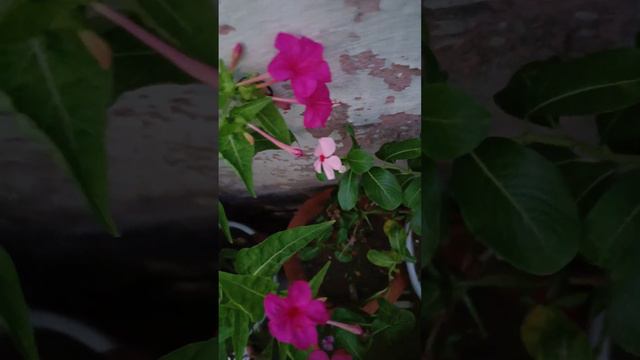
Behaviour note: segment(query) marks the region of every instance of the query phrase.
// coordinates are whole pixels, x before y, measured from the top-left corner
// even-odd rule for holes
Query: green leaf
[[[421,155],[421,143],[420,139],[409,139],[407,140],[385,143],[380,148],[376,153],[376,156],[383,161],[392,162],[399,160],[403,160],[419,158]]]
[[[299,257],[301,261],[306,262],[311,260],[319,256],[322,251],[322,247],[312,244],[311,245],[304,248],[298,252],[298,257]]]
[[[218,353],[218,340],[215,338],[209,340],[190,344],[160,358],[160,360],[207,360],[214,359]]]
[[[470,97],[458,90],[452,88],[445,84],[432,84],[423,87],[422,94],[423,101],[426,105],[422,115],[422,126],[423,152],[428,156],[435,159],[452,159],[467,153],[473,149],[484,140],[488,133],[490,122],[490,113]]]
[[[393,250],[401,254],[407,253],[405,242],[406,242],[407,235],[403,227],[396,221],[392,219],[388,219],[390,220],[385,221],[383,228],[384,232],[388,239],[392,250]]]
[[[553,59],[528,64],[515,73],[506,87],[494,96],[495,103],[509,114],[521,118],[548,125],[548,120],[558,116],[585,115],[613,111],[632,105],[640,100],[640,49],[622,49],[608,50],[565,61]]]
[[[582,254],[593,263],[603,267],[609,268],[616,264],[620,257],[626,253],[631,245],[637,241],[637,236],[640,232],[640,182],[640,172],[627,173],[609,189],[598,201],[588,214],[585,220],[585,236],[582,243],[581,250]]]
[[[247,189],[252,196],[256,196],[253,185],[252,164],[254,153],[254,146],[246,139],[242,133],[236,133],[238,132],[225,135],[221,134],[219,144],[219,152],[224,158],[236,171],[243,181]]]
[[[309,283],[313,293],[313,297],[316,297],[321,286],[323,282],[327,272],[331,264],[331,261],[327,261],[323,267],[318,271],[310,281]]]
[[[233,243],[233,239],[232,239],[230,231],[227,217],[223,206],[222,203],[218,202],[218,217],[219,227],[223,232],[226,238],[229,242],[229,243]]]
[[[587,337],[579,327],[568,319],[566,316],[557,310],[541,306],[536,306],[526,317],[521,328],[521,338],[528,352],[534,360],[585,360],[594,359]]]
[[[14,110],[29,117],[28,125],[39,133],[55,150],[55,154],[62,158],[64,163],[86,197],[94,212],[114,236],[118,233],[108,209],[107,159],[104,140],[106,112],[111,96],[111,74],[102,70],[75,33],[64,32],[38,37],[25,42],[4,46],[0,55],[0,88],[12,99]]]
[[[395,251],[383,251],[372,249],[367,252],[367,259],[373,264],[377,266],[385,268],[389,268],[403,261],[403,257]]]
[[[387,345],[391,345],[399,341],[403,338],[409,336],[415,324],[415,316],[409,311],[400,309],[383,299],[377,299],[380,306],[375,319],[372,324],[372,331],[375,337],[374,343],[380,341]]]
[[[423,76],[423,80],[425,84],[432,83],[438,83],[447,81],[448,76],[446,72],[442,70],[435,56],[430,48],[423,46],[423,51],[424,49],[426,55],[424,60],[426,64],[425,68],[426,70]]]
[[[124,92],[141,88],[147,86],[162,84],[191,84],[196,81],[156,52],[145,45],[126,31],[119,27],[115,27],[101,34],[112,50],[112,59],[114,98],[116,98]]]
[[[355,149],[360,148],[360,147],[357,140],[355,135],[355,131],[351,123],[347,123],[346,125],[345,123],[345,129],[347,133],[350,137],[352,141],[352,149]]]
[[[361,342],[359,336],[356,335],[341,329],[336,329],[335,337],[337,348],[341,348],[346,350],[354,359],[359,360],[365,359],[366,350],[366,345]]]
[[[3,0],[0,6],[0,43],[19,42],[24,41],[50,30],[60,30],[65,29],[72,30],[76,30],[80,27],[79,20],[81,13],[77,8],[88,0],[53,0],[43,1],[21,0]]]
[[[580,227],[575,204],[565,185],[558,169],[537,153],[510,140],[491,137],[470,154],[455,161],[453,169],[452,182],[453,191],[467,226],[475,236],[514,266],[525,271],[539,275],[552,273],[559,270],[575,256],[578,246]]]
[[[377,205],[386,210],[393,210],[399,206],[402,200],[402,190],[397,180],[393,174],[383,168],[377,167],[373,167],[362,176],[362,183],[366,196],[377,204]]]
[[[293,228],[273,234],[259,244],[250,248],[246,248],[239,251],[236,260],[235,267],[238,273],[245,274],[250,274],[256,276],[271,276],[276,274],[284,262],[307,245],[313,240],[321,238],[332,231],[334,221],[323,222],[323,223]]]
[[[243,360],[244,352],[249,339],[250,332],[249,328],[250,324],[250,320],[248,316],[244,313],[239,311],[231,311],[230,314],[232,327],[233,331],[232,338],[233,350],[235,354],[235,360]]]
[[[618,261],[611,273],[611,280],[610,301],[609,306],[606,311],[606,315],[608,324],[608,332],[616,343],[627,351],[636,355],[640,355],[640,344],[638,340],[640,337],[640,307],[637,306],[640,301],[640,277],[638,277],[640,270],[640,246],[637,241],[627,251],[625,256]]]
[[[338,200],[340,207],[344,210],[350,210],[354,208],[358,200],[359,193],[360,177],[353,172],[352,170],[348,170],[342,177],[339,184],[338,195]]]
[[[233,79],[233,75],[230,71],[225,65],[224,61],[220,59],[218,69],[218,102],[219,118],[222,119],[226,118],[228,114],[228,107],[234,94],[235,94],[237,88]]]
[[[596,120],[600,137],[602,143],[607,145],[611,150],[617,153],[640,154],[640,103],[628,108],[618,111],[598,115]]]
[[[20,280],[10,257],[0,246],[0,329],[6,329],[18,349],[24,358],[28,360],[35,360],[39,359],[38,353],[29,316],[29,310],[24,298],[20,284]]]
[[[403,205],[413,210],[420,208],[422,200],[422,196],[421,177],[417,176],[410,180],[404,189],[403,194]]]
[[[287,125],[282,115],[271,99],[270,97],[264,97],[269,101],[257,115],[258,122],[261,128],[280,141],[288,145],[289,145],[294,141],[294,137]]]
[[[217,4],[207,0],[174,1],[168,0],[137,0],[127,2],[129,9],[139,16],[147,26],[156,31],[160,37],[171,43],[177,48],[186,54],[210,65],[215,65],[218,61],[218,29],[214,26],[218,21]]]
[[[594,204],[609,184],[616,172],[617,168],[616,164],[608,162],[569,161],[558,165],[565,179],[565,181],[572,193],[581,215],[584,215]]]
[[[239,116],[245,119],[250,120],[255,118],[267,105],[272,104],[271,98],[265,96],[245,103],[231,110],[231,116]]]
[[[428,209],[420,220],[423,225],[423,239],[421,243],[421,264],[425,266],[430,263],[431,259],[435,253],[440,242],[441,232],[442,194],[442,190],[435,163],[425,157],[423,162],[424,168],[421,178],[422,182],[422,203],[421,208]]]
[[[362,174],[368,171],[372,166],[374,161],[373,157],[363,150],[358,148],[354,148],[356,149],[351,149],[347,155],[346,160],[351,170],[357,174]]]
[[[248,316],[252,322],[260,321],[264,315],[263,303],[265,295],[276,290],[276,286],[271,279],[249,275],[238,275],[219,271],[219,286],[224,291],[225,299],[227,299],[230,306],[234,307],[243,312]]]
[[[337,260],[343,263],[348,263],[352,261],[353,260],[353,256],[352,256],[350,251],[346,252],[341,250],[336,250],[334,253],[335,256]]]

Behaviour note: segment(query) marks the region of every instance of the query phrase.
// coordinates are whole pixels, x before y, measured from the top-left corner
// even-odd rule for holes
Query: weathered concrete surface
[[[365,147],[376,150],[383,142],[415,136],[419,133],[421,57],[420,52],[420,2],[416,0],[344,0],[328,1],[306,0],[265,0],[246,2],[230,0],[221,0],[219,14],[220,56],[227,59],[237,41],[245,45],[246,55],[240,65],[240,70],[247,72],[264,72],[270,60],[276,53],[273,44],[276,34],[281,31],[307,36],[325,45],[325,56],[331,67],[333,82],[328,84],[332,98],[342,103],[333,112],[326,129],[307,131],[302,124],[302,107],[293,107],[284,117],[298,139],[299,145],[310,155],[316,144],[315,137],[332,136],[338,144],[339,153],[344,153],[351,144],[344,131],[344,126],[348,121],[355,127],[357,136]],[[314,158],[295,159],[282,151],[268,151],[258,155],[253,163],[257,196],[301,194],[322,185],[315,177],[312,166]],[[221,197],[236,199],[247,194],[235,173],[221,161],[219,179]],[[279,85],[273,87],[278,96],[291,97],[290,87]]]
[[[126,229],[157,225],[166,222],[212,221],[215,215],[217,160],[215,152],[216,116],[214,90],[204,85],[187,86],[156,86],[125,94],[112,107],[109,112],[107,135],[111,208],[119,228]],[[94,219],[77,187],[52,157],[52,153],[48,147],[33,140],[8,116],[0,115],[0,225],[28,224],[55,228],[66,231],[103,231],[98,222]]]

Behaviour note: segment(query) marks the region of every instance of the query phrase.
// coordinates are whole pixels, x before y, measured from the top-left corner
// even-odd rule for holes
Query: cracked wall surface
[[[264,72],[268,63],[276,52],[273,45],[276,34],[281,31],[306,36],[323,43],[327,60],[331,68],[333,80],[329,85],[332,99],[341,103],[334,109],[326,128],[307,131],[302,124],[303,108],[295,106],[283,115],[305,152],[312,154],[318,137],[331,136],[336,140],[339,155],[344,155],[351,145],[343,126],[349,122],[353,125],[359,142],[368,149],[375,150],[385,142],[418,136],[420,127],[421,23],[420,16],[421,3],[416,0],[352,0],[328,1],[306,0],[297,1],[281,0],[264,0],[248,2],[221,0],[219,14],[220,56],[228,59],[235,43],[242,42],[246,51],[239,70],[246,72]],[[304,193],[325,184],[318,181],[313,172],[313,157],[296,159],[281,151],[266,151],[257,155],[254,162],[254,182],[258,196],[273,195],[287,196]],[[248,196],[234,171],[221,161],[219,179],[221,197],[231,199]],[[273,89],[279,97],[292,97],[291,88],[285,84],[276,84]]]

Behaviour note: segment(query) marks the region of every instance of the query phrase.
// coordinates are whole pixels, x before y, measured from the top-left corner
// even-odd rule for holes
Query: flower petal
[[[285,318],[269,319],[268,326],[269,331],[274,338],[281,342],[288,343],[292,343],[294,338],[295,328],[289,319]]]
[[[309,285],[306,281],[295,281],[289,286],[286,300],[290,303],[300,306],[306,306],[312,299],[312,294],[311,289]]]
[[[318,173],[322,173],[321,165],[321,161],[318,159],[313,164],[315,172]],[[316,156],[318,156],[317,154]]]
[[[329,166],[334,170],[336,170],[340,171],[343,167],[341,160],[338,156],[333,155],[325,159],[325,163]]]
[[[303,35],[299,41],[300,51],[300,56],[303,61],[307,59],[315,62],[322,59],[323,51],[323,45],[308,38]]]
[[[274,319],[282,316],[283,312],[286,308],[286,304],[285,299],[281,298],[274,294],[267,294],[264,299],[263,303],[265,311],[266,316],[271,319]]]
[[[308,358],[308,360],[330,360],[329,356],[323,351],[321,350],[316,350],[312,352]]]
[[[326,161],[322,163],[323,170],[328,180],[332,180],[336,178],[335,177],[334,171],[327,163],[326,165]]]
[[[308,318],[312,321],[318,324],[325,324],[330,318],[329,313],[325,306],[324,302],[317,300],[312,300],[306,307],[306,313]]]
[[[306,350],[311,346],[317,344],[318,338],[318,334],[316,328],[314,324],[308,321],[304,321],[296,324],[296,331],[293,332],[293,337],[291,343],[295,347],[301,350]]]
[[[304,99],[307,98],[313,94],[318,84],[317,80],[313,77],[306,74],[302,75],[295,74],[297,75],[291,79],[291,83],[293,90],[295,96],[298,101],[304,102]]]
[[[326,157],[330,157],[334,153],[336,149],[336,145],[334,139],[330,137],[323,137],[318,140],[318,145],[321,149],[321,154]]]
[[[349,353],[342,349],[340,349],[335,351],[331,358],[331,360],[352,360],[352,356]]]
[[[291,68],[287,60],[287,55],[280,53],[274,57],[268,66],[268,71],[272,78],[277,81],[283,81],[287,80],[291,77],[293,73]]]
[[[296,55],[299,53],[300,45],[300,41],[297,37],[293,35],[288,33],[281,32],[277,34],[275,41],[275,47],[279,50],[286,53]]]

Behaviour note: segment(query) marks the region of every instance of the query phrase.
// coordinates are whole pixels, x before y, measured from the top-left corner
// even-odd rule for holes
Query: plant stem
[[[90,7],[98,13],[124,29],[146,45],[156,51],[183,71],[189,75],[205,84],[217,87],[217,81],[218,77],[216,69],[189,57],[166,43],[126,17],[107,6],[100,3],[95,2],[90,4]]]
[[[581,154],[586,156],[624,164],[633,163],[640,164],[640,156],[634,155],[618,154],[614,153],[605,146],[592,145],[580,142],[564,135],[551,136],[538,134],[527,133],[513,139],[523,144],[539,143],[568,148],[577,154]]]

